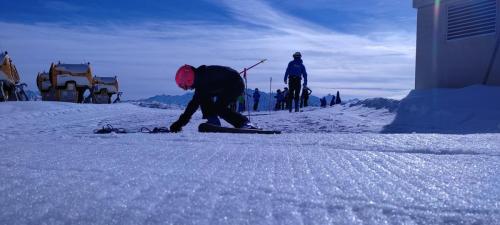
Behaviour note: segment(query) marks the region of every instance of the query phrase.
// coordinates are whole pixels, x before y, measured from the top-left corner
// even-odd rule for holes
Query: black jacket
[[[312,90],[307,87],[305,87],[304,89],[303,87],[302,96],[303,97],[307,97],[307,98],[312,94]]]
[[[203,102],[210,101],[214,97],[226,100],[227,104],[236,99],[244,91],[244,84],[242,79],[238,72],[231,68],[222,66],[207,66],[203,65],[197,68],[193,68],[195,72],[195,80],[193,86],[195,90],[194,95],[192,99],[187,106],[184,113],[180,117],[178,121],[184,127],[189,121],[192,115],[193,115]]]

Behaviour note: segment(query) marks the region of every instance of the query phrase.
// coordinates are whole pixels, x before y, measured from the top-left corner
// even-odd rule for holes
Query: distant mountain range
[[[192,98],[193,94],[194,93],[190,92],[183,95],[158,95],[145,99],[140,100],[135,102],[152,103],[158,103],[175,106],[185,107],[189,102]],[[269,93],[260,92],[261,95],[259,105],[259,110],[264,111],[269,110],[269,106],[273,109],[276,102],[276,99],[273,97],[277,94],[273,92],[271,98]],[[309,106],[320,106],[320,98],[312,95],[309,99]],[[253,100],[252,95],[253,97],[254,90],[247,89],[248,99],[251,108],[253,106]],[[331,101],[331,96],[327,96],[327,102]],[[271,104],[268,103],[271,99]]]

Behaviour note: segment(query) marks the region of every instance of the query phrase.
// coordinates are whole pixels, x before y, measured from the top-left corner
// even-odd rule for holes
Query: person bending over
[[[236,128],[259,129],[249,122],[248,118],[237,112],[232,111],[229,107],[231,103],[235,102],[244,90],[244,83],[238,72],[231,68],[222,66],[209,66],[203,65],[197,68],[189,65],[184,65],[178,69],[175,79],[178,86],[185,90],[195,90],[194,94],[191,100],[188,104],[184,112],[180,115],[179,119],[170,126],[171,132],[180,132],[185,125],[188,124],[193,114],[200,108],[203,115],[203,119],[207,119],[207,123],[220,126],[221,125],[219,117],[225,120]]]

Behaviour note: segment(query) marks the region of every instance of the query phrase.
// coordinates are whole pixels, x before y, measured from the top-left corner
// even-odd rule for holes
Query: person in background
[[[289,101],[289,89],[286,87],[284,87],[283,94],[284,101],[283,99],[282,104],[282,110],[287,109],[288,109],[290,105],[288,99]]]
[[[336,99],[335,103],[337,104],[341,104],[342,102],[340,96],[340,92],[338,91],[337,90]]]
[[[282,109],[282,104],[284,99],[283,94],[280,89],[278,89],[274,98],[276,98],[275,110],[277,111]]]
[[[260,98],[260,93],[258,88],[255,88],[253,95],[254,105],[253,104],[253,109],[254,111],[258,111],[258,109]]]
[[[323,108],[327,106],[327,102],[326,97],[322,97],[320,100],[320,106],[323,107]]]
[[[238,112],[244,112],[245,110],[245,97],[244,93],[238,97]]]
[[[294,100],[295,108],[295,112],[299,112],[299,97],[301,89],[301,81],[303,77],[304,79],[303,86],[307,86],[307,74],[306,69],[301,58],[302,56],[300,52],[293,53],[293,59],[288,65],[287,69],[285,73],[284,80],[285,84],[289,83],[288,84],[289,89],[288,104],[288,108],[291,113],[292,111],[292,99]]]
[[[309,97],[312,93],[312,91],[309,87],[305,86],[304,85],[304,89],[303,87],[301,98],[300,105],[301,109],[303,107],[308,107],[308,103]]]
[[[337,96],[333,95],[330,102],[330,106],[334,106],[336,103],[336,97]]]

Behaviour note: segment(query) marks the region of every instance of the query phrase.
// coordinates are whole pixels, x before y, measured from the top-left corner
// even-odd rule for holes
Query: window
[[[459,3],[448,6],[448,17],[447,40],[451,40],[482,35],[495,34],[496,30],[497,10],[497,0],[470,0],[463,3]]]

